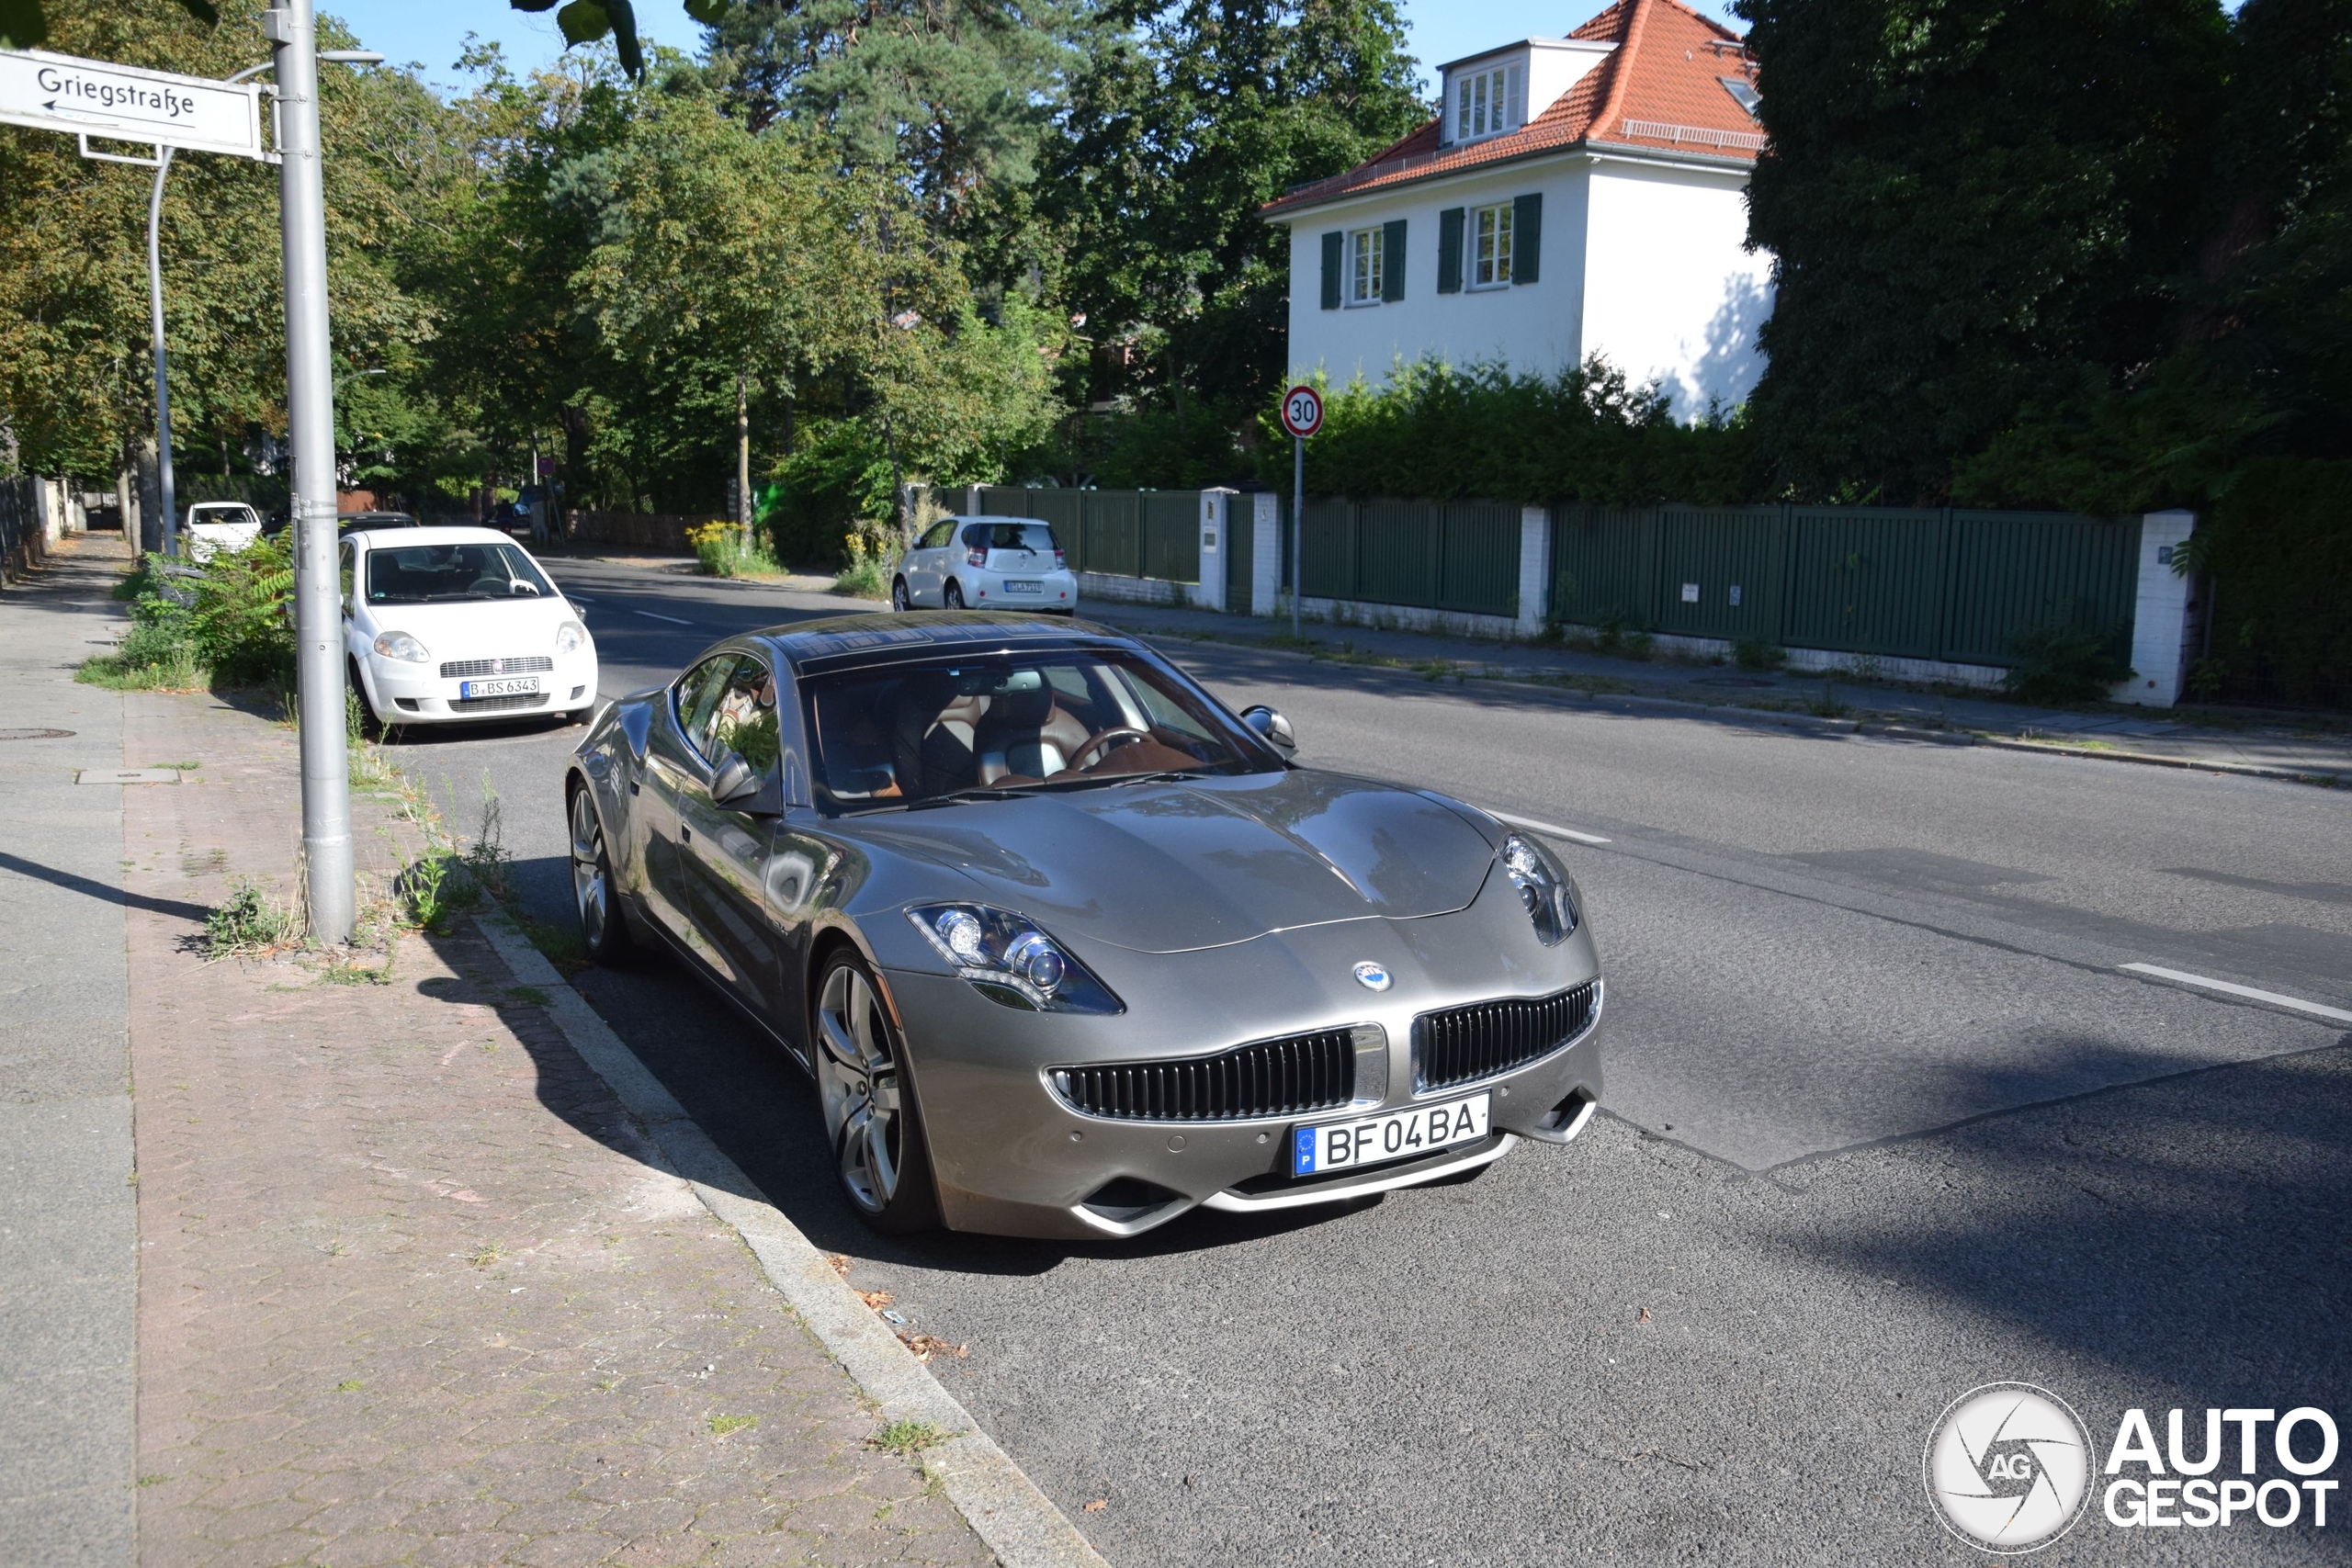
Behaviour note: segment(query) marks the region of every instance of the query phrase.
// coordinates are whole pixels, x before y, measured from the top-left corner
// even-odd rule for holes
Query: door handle
[[[683,842],[691,842],[693,837],[691,828],[681,826],[681,837]]]

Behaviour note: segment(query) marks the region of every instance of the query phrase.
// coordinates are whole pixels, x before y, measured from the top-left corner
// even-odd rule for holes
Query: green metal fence
[[[1521,509],[1495,502],[1308,498],[1301,545],[1304,596],[1503,616],[1518,614]],[[1281,515],[1287,530],[1288,503]]]
[[[2136,596],[2140,520],[2092,518],[2071,513],[1802,506],[1701,508],[1670,505],[1646,508],[1561,507],[1554,512],[1550,615],[1557,620],[1882,656],[2007,666],[2011,636],[2024,627],[2058,619],[2127,641]]]
[[[1200,492],[1085,490],[989,486],[980,490],[981,511],[992,515],[1033,517],[1053,525],[1072,570],[1188,583],[1199,581]]]

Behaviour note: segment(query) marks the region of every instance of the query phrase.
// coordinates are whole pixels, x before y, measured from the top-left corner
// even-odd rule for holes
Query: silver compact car
[[[1296,766],[1287,722],[1263,706],[1237,716],[1145,645],[1091,624],[969,612],[822,619],[724,640],[667,685],[625,697],[601,713],[568,763],[566,792],[574,889],[584,941],[599,962],[647,943],[675,952],[814,1074],[822,1126],[844,1192],[870,1224],[893,1232],[933,1226],[1070,1239],[1133,1236],[1201,1206],[1245,1213],[1340,1201],[1476,1171],[1526,1139],[1567,1143],[1598,1107],[1602,978],[1578,889],[1549,849],[1468,805],[1426,791]]]
[[[1068,568],[1063,546],[1050,525],[1039,520],[994,516],[950,516],[931,525],[903,555],[893,576],[891,597],[894,609],[903,611],[920,608],[1026,610],[1058,615],[1073,615],[1080,600],[1077,575]]]

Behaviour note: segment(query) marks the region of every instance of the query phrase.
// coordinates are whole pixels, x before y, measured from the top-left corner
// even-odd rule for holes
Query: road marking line
[[[2131,963],[2120,965],[2122,970],[2165,979],[2267,1003],[2337,1021],[2352,1023],[2352,1012],[2272,992],[2143,963]]]
[[[691,621],[639,609],[632,612],[641,616],[684,626],[691,626],[695,624]]]
[[[1607,845],[1612,841],[1608,838],[1503,812],[1489,809],[1489,814],[1503,822],[1549,836],[1556,837],[1589,845]]]

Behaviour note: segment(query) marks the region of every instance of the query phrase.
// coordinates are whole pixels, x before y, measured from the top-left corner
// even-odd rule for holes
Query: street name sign
[[[257,87],[118,65],[39,51],[0,51],[0,121],[90,137],[264,159]]]

